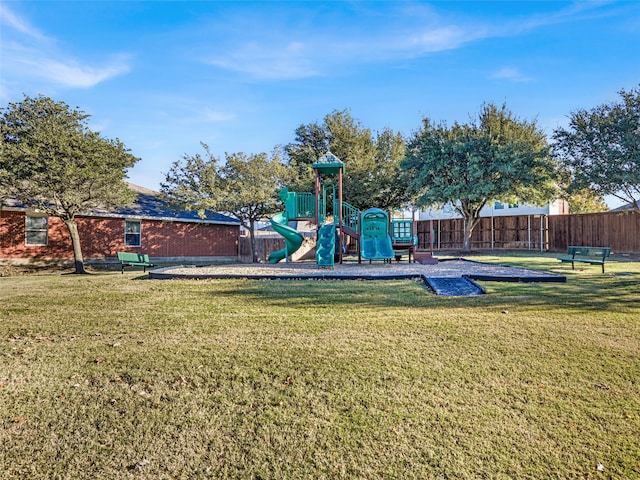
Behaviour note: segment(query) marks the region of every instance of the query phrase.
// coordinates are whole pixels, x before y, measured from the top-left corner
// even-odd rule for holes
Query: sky
[[[225,152],[267,153],[294,141],[297,126],[321,121],[333,111],[347,109],[363,126],[375,132],[388,127],[408,137],[420,127],[424,116],[436,121],[465,123],[477,114],[484,102],[503,103],[518,117],[535,121],[550,136],[555,128],[566,126],[571,112],[617,101],[619,91],[640,85],[640,1],[527,2],[441,1],[220,2],[210,1],[0,1],[0,107],[41,94],[90,114],[89,127],[108,138],[121,140],[140,161],[129,173],[129,181],[156,191],[173,163],[186,155],[203,154],[201,142],[208,144],[213,154],[223,160]]]

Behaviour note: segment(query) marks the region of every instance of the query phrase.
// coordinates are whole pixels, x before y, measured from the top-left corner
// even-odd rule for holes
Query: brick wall
[[[73,258],[73,252],[69,235],[66,227],[60,219],[56,218],[49,218],[48,236],[48,245],[44,246],[27,246],[25,243],[25,214],[21,212],[1,210],[0,213],[0,258],[25,258],[29,259],[46,258]]]
[[[239,226],[145,220],[141,221],[141,247],[125,247],[124,232],[125,220],[120,218],[78,217],[77,221],[80,234],[83,255],[86,260],[114,257],[118,251],[146,253],[153,257],[196,257],[237,256],[238,250]],[[0,214],[0,258],[55,259],[73,258],[71,240],[65,225],[59,218],[49,216],[48,246],[25,246],[25,216],[23,212],[2,210]]]

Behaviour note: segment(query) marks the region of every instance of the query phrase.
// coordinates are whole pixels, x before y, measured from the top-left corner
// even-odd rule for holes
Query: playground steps
[[[318,239],[316,249],[316,261],[319,266],[330,267],[334,267],[334,257],[336,233],[336,225],[332,223],[330,224],[326,224],[321,226],[318,233]]]
[[[425,283],[433,290],[436,295],[447,296],[465,296],[482,295],[486,292],[481,287],[471,280],[465,277],[427,278],[429,277],[424,277]]]
[[[415,262],[425,265],[434,265],[438,263],[438,259],[432,256],[433,255],[429,252],[414,251],[414,255],[413,253]]]

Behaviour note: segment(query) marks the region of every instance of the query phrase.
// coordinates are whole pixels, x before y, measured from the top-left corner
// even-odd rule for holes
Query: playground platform
[[[213,266],[177,266],[158,269],[149,272],[151,279],[224,279],[235,278],[269,280],[295,280],[314,279],[337,280],[384,280],[421,279],[436,295],[451,296],[460,296],[481,295],[485,291],[474,281],[529,282],[566,282],[566,277],[539,271],[477,262],[460,259],[440,261],[437,265],[424,265],[416,263],[349,263],[337,264],[331,269],[321,268],[314,262],[303,262],[271,264],[236,264]]]

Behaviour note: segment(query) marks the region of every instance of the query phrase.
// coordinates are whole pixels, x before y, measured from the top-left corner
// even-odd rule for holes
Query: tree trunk
[[[467,253],[471,251],[471,244],[472,228],[470,227],[471,223],[465,219],[464,223],[463,242],[463,252]]]
[[[474,229],[477,225],[480,219],[481,218],[465,218],[464,221],[463,246],[463,252],[467,253],[471,251],[471,246],[472,234]]]
[[[75,271],[76,274],[87,274],[87,273],[84,267],[84,262],[81,247],[79,234],[77,224],[74,218],[64,220],[64,222],[67,227],[72,241],[73,251],[74,253]]]
[[[257,263],[258,261],[257,252],[257,248],[254,229],[255,225],[253,220],[250,220],[249,227],[250,240],[251,244],[252,256],[252,263]]]

